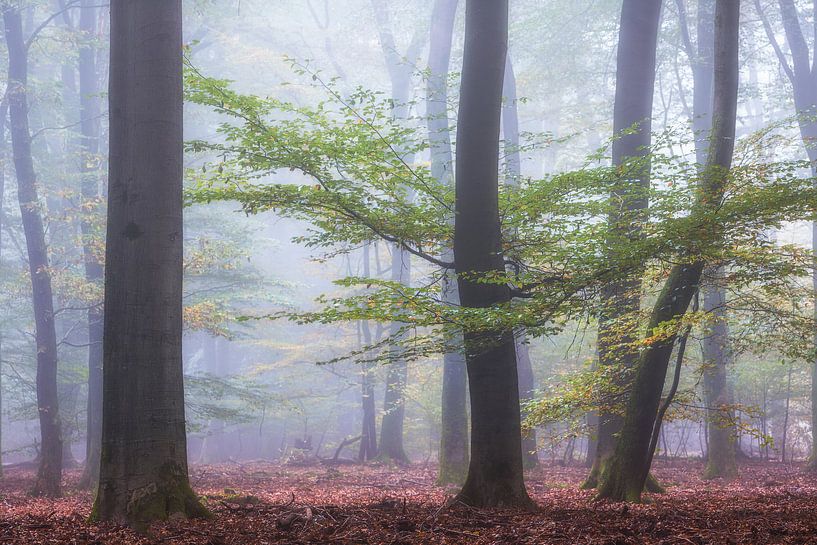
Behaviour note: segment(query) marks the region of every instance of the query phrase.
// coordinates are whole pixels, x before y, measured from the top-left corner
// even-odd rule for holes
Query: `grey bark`
[[[189,485],[185,421],[182,352],[182,277],[183,263],[182,180],[183,176],[182,67],[182,0],[119,0],[111,3],[111,51],[109,95],[110,142],[109,188],[105,283],[102,450],[99,483],[92,520],[122,522],[143,530],[153,520],[207,514]]]
[[[454,174],[450,122],[448,112],[448,80],[453,36],[458,4],[458,0],[435,0],[431,25],[426,104],[430,147],[431,172],[434,178],[447,185],[454,185]],[[468,465],[467,378],[461,333],[456,333],[450,341],[451,347],[444,355],[441,404],[441,429],[438,482],[442,484],[451,483],[460,484],[464,481]],[[444,303],[455,306],[460,304],[454,271],[443,271],[441,296]],[[453,248],[448,243],[442,250],[443,261],[454,262]]]
[[[94,45],[99,14],[96,0],[81,0],[79,24],[82,43],[79,53],[80,149],[80,160],[82,211],[81,232],[83,244],[83,259],[86,282],[97,284],[103,283],[103,264],[95,252],[95,238],[97,234],[93,226],[99,213],[100,116],[101,110],[99,95],[99,77],[96,60],[97,49]],[[96,486],[99,474],[102,418],[102,377],[103,309],[97,305],[87,311],[88,331],[88,387],[86,427],[86,458],[81,484],[88,487]]]
[[[518,110],[518,96],[516,80],[510,53],[507,57],[503,86],[503,104],[502,115],[506,172],[506,183],[513,187],[519,187],[522,175],[521,168],[520,137]],[[535,384],[527,334],[524,328],[519,328],[515,333],[515,341],[520,401],[524,403],[532,399],[535,388]],[[533,428],[523,434],[522,441],[523,463],[526,470],[536,467],[539,462],[537,450],[536,432]],[[524,410],[522,416],[523,420],[525,416]],[[508,256],[511,260],[515,256]]]
[[[49,268],[49,259],[32,155],[28,115],[28,55],[22,28],[20,9],[15,5],[3,3],[3,14],[5,35],[9,58],[8,81],[8,93],[11,137],[14,163],[18,186],[18,197],[26,243],[32,289],[32,299],[36,330],[35,335],[37,354],[36,392],[41,436],[39,467],[33,494],[55,497],[61,494],[62,441],[58,402],[57,371],[58,360],[52,289]]]
[[[456,171],[456,210],[454,250],[460,301],[464,308],[485,308],[509,303],[511,296],[509,286],[477,282],[470,276],[505,271],[498,203],[499,165],[499,143],[502,101],[502,89],[508,42],[508,0],[467,0],[465,42],[457,132]],[[468,505],[481,507],[498,506],[531,508],[532,504],[524,485],[521,443],[520,409],[514,337],[513,330],[465,331],[464,339],[471,404],[471,458],[465,483],[457,499]]]
[[[669,363],[677,335],[673,334],[652,343],[641,352],[637,366],[621,432],[616,442],[616,448],[601,476],[599,484],[599,497],[620,501],[639,501],[650,469],[651,454],[649,450]],[[714,86],[712,111],[713,120],[709,151],[705,168],[696,191],[696,199],[690,212],[690,217],[699,218],[702,223],[701,231],[717,237],[717,226],[712,219],[722,199],[734,149],[739,71],[739,28],[740,0],[716,0]],[[679,263],[673,267],[653,308],[647,328],[648,335],[660,324],[682,317],[698,288],[705,263],[689,248],[683,252]]]
[[[611,209],[608,220],[613,237],[622,242],[638,240],[641,236],[640,224],[648,206],[647,193],[651,171],[648,157],[651,140],[651,123],[655,77],[656,50],[661,8],[661,3],[653,0],[624,0],[622,7],[618,47],[613,131],[616,138],[612,147],[612,163],[620,169],[619,177],[611,182],[611,204],[620,203],[619,207]],[[605,405],[611,406],[619,404],[627,397],[633,368],[638,358],[638,353],[631,348],[638,335],[636,317],[640,308],[643,267],[642,263],[628,263],[623,256],[610,252],[607,258],[632,272],[626,279],[613,282],[603,288],[601,295],[597,345],[599,364],[615,368],[616,385],[619,390]],[[615,448],[616,435],[620,432],[623,422],[619,412],[612,410],[601,410],[598,417],[597,443],[594,462],[584,487],[591,488],[595,486]],[[621,135],[629,129],[635,129],[630,133]]]

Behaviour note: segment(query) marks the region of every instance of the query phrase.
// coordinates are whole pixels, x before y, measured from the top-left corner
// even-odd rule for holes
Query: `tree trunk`
[[[79,53],[79,84],[81,147],[80,166],[81,178],[82,214],[81,231],[83,243],[83,253],[86,282],[99,284],[103,282],[103,265],[95,249],[95,240],[99,235],[93,226],[99,213],[99,141],[101,108],[99,98],[99,76],[96,65],[96,49],[94,42],[98,17],[98,9],[94,0],[82,0],[79,21],[82,43]],[[103,312],[101,307],[95,306],[87,311],[88,329],[88,387],[86,429],[86,461],[80,485],[89,488],[96,487],[99,475],[102,416],[102,396]]]
[[[612,145],[612,163],[620,169],[619,179],[611,183],[611,202],[621,202],[620,208],[611,211],[608,219],[613,237],[626,241],[641,238],[640,224],[648,206],[646,192],[649,187],[651,169],[648,157],[651,140],[651,122],[654,88],[657,39],[660,20],[661,3],[650,0],[623,0],[619,34],[613,128],[616,139]],[[640,307],[643,265],[639,263],[628,264],[633,272],[626,279],[614,282],[604,287],[601,294],[598,339],[599,365],[614,366],[617,386],[625,397],[630,385],[632,369],[638,358],[637,352],[631,348],[637,337],[637,317]],[[597,444],[594,463],[583,488],[594,488],[615,447],[615,438],[621,430],[622,418],[616,411],[601,410],[598,417]],[[613,262],[620,262],[622,258],[611,253],[608,258]],[[611,399],[611,404],[621,403],[621,398]],[[628,135],[622,132],[635,128]]]
[[[453,34],[459,0],[435,0],[431,25],[429,57],[429,71],[426,102],[430,148],[431,171],[434,178],[447,185],[453,185],[453,160],[448,109],[448,80]],[[460,333],[451,340],[451,348],[444,354],[441,405],[441,427],[438,484],[462,484],[466,476],[469,458],[468,445],[467,400],[467,378],[465,360],[462,350],[462,337]],[[459,305],[459,296],[454,275],[445,270],[441,290],[442,301],[450,305]],[[454,261],[453,250],[448,243],[442,250],[443,260]]]
[[[182,208],[183,149],[182,116],[182,0],[119,0],[111,4],[110,147],[110,162],[105,284],[102,451],[99,484],[91,519],[122,522],[142,530],[155,519],[207,515],[189,484],[185,422],[182,354],[182,253],[183,235]]]
[[[504,142],[504,151],[506,166],[506,184],[517,188],[521,181],[521,162],[518,108],[517,104],[518,98],[516,80],[511,58],[509,54],[506,62],[503,86],[503,104],[502,115]],[[520,401],[523,403],[531,400],[534,392],[535,386],[534,376],[530,357],[527,333],[523,327],[515,332],[515,342]],[[531,429],[523,433],[522,441],[523,465],[525,469],[531,469],[538,466],[537,442],[535,429]],[[525,417],[524,410],[521,417]]]
[[[733,402],[727,379],[729,358],[728,350],[729,336],[726,313],[726,290],[719,278],[723,273],[722,267],[714,266],[708,268],[705,273],[706,281],[701,290],[703,294],[703,310],[711,315],[714,323],[702,343],[704,403],[706,407],[707,435],[706,467],[703,474],[703,479],[720,478],[731,478],[737,475],[733,441],[735,435],[734,412],[726,408]],[[705,168],[712,120],[711,112],[712,90],[714,70],[714,0],[702,0],[698,2],[697,21],[697,51],[693,57],[690,52],[694,84],[693,97],[693,118],[692,123],[695,141],[696,160],[701,172]]]
[[[397,119],[406,119],[409,109],[409,100],[415,57],[419,54],[422,43],[419,33],[415,33],[404,57],[400,56],[389,22],[389,16],[386,4],[380,0],[372,0],[372,6],[377,24],[381,45],[390,79],[392,94],[392,118]],[[381,436],[379,457],[403,464],[411,462],[405,452],[403,442],[403,434],[405,415],[405,389],[408,372],[407,363],[398,350],[394,350],[388,368],[384,398],[384,413],[381,423]],[[397,245],[392,247],[392,280],[409,286],[411,280],[410,263],[411,259],[410,254]],[[397,341],[402,340],[404,333],[399,333],[403,324],[395,323],[390,326],[390,334]],[[397,150],[405,164],[411,164],[414,159],[413,154],[404,154],[401,150]]]
[[[599,497],[622,501],[639,501],[650,469],[650,443],[676,335],[672,334],[653,342],[644,348],[638,362],[621,432],[616,443],[616,449],[600,477]],[[690,215],[701,220],[703,232],[718,231],[711,219],[723,197],[725,183],[731,163],[734,147],[739,65],[738,58],[740,0],[717,0],[715,22],[715,60],[712,131],[708,158]],[[647,329],[649,336],[659,325],[683,316],[698,287],[704,266],[703,262],[688,251],[679,264],[674,266],[654,306]]]
[[[817,120],[814,115],[817,110],[817,66],[809,62],[809,49],[803,33],[797,8],[793,0],[782,0],[778,2],[787,43],[791,51],[792,62],[790,67],[788,59],[784,56],[770,25],[763,13],[760,3],[756,0],[755,4],[770,40],[777,54],[782,68],[792,84],[794,101],[801,137],[811,165],[813,177],[817,178]],[[812,364],[811,385],[812,441],[812,449],[807,467],[808,471],[817,472],[817,441],[815,441],[817,426],[817,354]],[[812,279],[814,295],[814,317],[817,321],[817,256],[813,265]],[[817,221],[812,224],[812,250],[817,255]],[[812,17],[817,16],[817,4],[813,4]],[[815,331],[813,343],[817,350],[817,331]]]
[[[456,209],[454,251],[461,306],[467,308],[486,308],[510,303],[510,289],[505,285],[478,282],[474,276],[505,271],[498,206],[498,181],[499,141],[503,80],[507,51],[508,29],[508,0],[467,0],[465,42],[457,132]],[[479,507],[533,507],[524,485],[522,455],[519,395],[513,330],[465,331],[464,340],[471,404],[471,456],[467,478],[457,499],[468,505]]]
[[[6,129],[6,122],[8,114],[8,101],[5,97],[0,103],[0,267],[2,267],[2,241],[3,223],[5,218],[4,213],[5,181],[7,154]],[[2,331],[0,331],[0,478],[3,478],[2,449],[2,360]]]
[[[40,461],[33,494],[57,498],[61,491],[62,444],[58,405],[57,368],[57,345],[53,311],[53,298],[50,275],[48,254],[33,162],[28,117],[27,83],[28,69],[27,49],[23,35],[19,7],[6,6],[3,10],[5,35],[9,57],[8,85],[10,128],[15,168],[18,185],[18,197],[26,242],[32,288],[32,297],[36,331],[37,361],[36,388],[41,438]]]
[[[702,343],[703,365],[703,385],[707,424],[707,463],[703,475],[703,479],[722,478],[734,478],[737,474],[734,444],[734,412],[731,407],[732,401],[731,391],[727,383],[727,365],[729,361],[728,330],[725,313],[725,290],[717,284],[716,278],[715,285],[705,284],[702,289],[704,310],[711,312],[714,322]],[[717,274],[717,268],[711,271],[710,280]]]
[[[405,415],[405,392],[408,370],[407,363],[400,353],[401,348],[390,348],[391,354],[387,368],[386,387],[384,397],[384,412],[382,418],[380,443],[378,456],[382,459],[404,464],[411,463],[405,452],[403,442],[403,435]],[[410,260],[410,255],[395,244],[392,248],[391,281],[408,285],[411,277]],[[389,326],[389,334],[394,343],[405,339],[406,333],[401,330],[403,324],[394,322]]]
[[[366,362],[362,371],[361,384],[362,428],[358,459],[361,463],[378,457],[375,402],[374,379],[371,369],[371,364]],[[372,346],[372,337],[368,320],[361,320],[359,324],[361,337],[360,346]],[[363,277],[370,277],[370,244],[365,244],[363,248]]]

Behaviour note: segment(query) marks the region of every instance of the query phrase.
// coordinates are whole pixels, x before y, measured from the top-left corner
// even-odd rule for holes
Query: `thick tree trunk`
[[[431,171],[434,178],[447,185],[453,185],[453,159],[448,111],[448,81],[453,34],[459,0],[435,0],[431,25],[429,59],[429,73],[427,85],[427,112],[430,149]],[[465,359],[462,349],[462,337],[460,333],[450,340],[452,347],[444,354],[441,405],[441,428],[438,484],[463,484],[466,475],[469,462],[467,408],[467,379]],[[444,271],[441,292],[442,302],[451,305],[459,305],[459,296],[453,271]],[[454,261],[453,250],[449,245],[441,250],[445,261]]]
[[[81,5],[79,24],[83,42],[79,52],[79,84],[81,147],[80,168],[81,178],[82,214],[81,231],[83,243],[83,253],[86,282],[98,284],[103,282],[103,266],[95,248],[95,239],[98,235],[93,226],[99,213],[99,144],[100,124],[99,77],[96,65],[96,49],[94,45],[98,15],[96,0],[82,0]],[[99,474],[102,416],[102,396],[103,312],[101,307],[93,307],[87,311],[88,331],[88,385],[86,431],[86,457],[84,470],[80,485],[91,488],[96,486]]]
[[[182,353],[182,254],[183,233],[182,210],[182,0],[119,0],[111,4],[110,163],[105,285],[102,447],[99,486],[91,519],[121,521],[142,530],[152,521],[170,517],[203,516],[207,514],[189,485],[185,422]]]
[[[521,162],[519,124],[517,103],[518,99],[516,80],[511,58],[508,54],[505,70],[503,85],[503,94],[502,125],[504,140],[504,151],[506,166],[506,184],[517,188],[521,181]],[[520,403],[531,401],[535,387],[534,376],[531,363],[527,333],[523,327],[515,332],[515,341],[519,387]],[[525,469],[531,469],[538,466],[537,442],[535,429],[531,429],[523,433],[522,441],[523,465]],[[521,415],[524,420],[525,415],[524,410]]]
[[[636,240],[641,236],[640,222],[648,206],[646,192],[649,186],[651,169],[648,157],[651,140],[651,122],[654,90],[657,38],[660,19],[661,3],[653,0],[624,0],[621,13],[618,48],[613,130],[616,137],[612,147],[613,165],[620,168],[620,178],[614,181],[611,188],[611,203],[621,203],[620,207],[611,211],[609,221],[613,235],[623,241]],[[625,398],[628,391],[632,370],[639,356],[632,346],[637,337],[637,315],[640,309],[643,266],[639,263],[624,264],[633,270],[627,278],[604,287],[601,296],[597,347],[600,366],[615,366],[616,383]],[[616,438],[622,427],[622,418],[616,411],[604,410],[598,414],[597,443],[594,462],[584,488],[593,488],[614,450]],[[622,257],[611,254],[609,260],[620,262]],[[620,399],[610,399],[610,404],[621,403]]]
[[[505,271],[498,206],[498,169],[503,77],[507,52],[508,28],[508,0],[467,0],[465,42],[457,133],[456,210],[454,249],[461,305],[466,308],[484,308],[510,304],[510,291],[507,286],[475,281],[473,276]],[[533,505],[525,488],[523,474],[519,394],[513,331],[466,331],[464,337],[471,404],[471,456],[467,478],[457,499],[468,505],[482,507],[500,506],[529,508]]]
[[[616,443],[616,449],[601,475],[599,485],[599,497],[622,501],[639,501],[649,472],[651,459],[650,446],[670,358],[676,338],[674,334],[653,342],[643,349],[638,362],[621,432]],[[740,0],[717,0],[715,22],[715,69],[713,103],[713,120],[709,154],[690,215],[702,221],[702,232],[717,231],[717,226],[710,222],[722,198],[732,158],[734,145],[739,66],[738,57]],[[683,316],[698,287],[704,266],[703,262],[691,255],[691,259],[674,266],[654,306],[647,329],[649,336],[659,325]]]
[[[21,15],[18,7],[5,6],[3,10],[6,42],[9,56],[8,89],[10,124],[14,163],[18,185],[18,197],[26,242],[32,289],[32,297],[36,331],[37,362],[36,389],[41,437],[39,468],[33,494],[54,497],[59,497],[61,490],[62,443],[58,405],[57,368],[57,345],[53,311],[53,297],[50,276],[48,254],[33,162],[28,117],[27,83],[28,69],[27,50],[22,30]]]

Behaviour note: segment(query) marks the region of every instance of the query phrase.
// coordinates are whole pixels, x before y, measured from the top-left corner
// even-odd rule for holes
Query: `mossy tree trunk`
[[[99,521],[118,521],[142,530],[154,520],[207,515],[189,484],[185,422],[182,351],[182,298],[183,246],[182,197],[183,162],[182,77],[182,0],[119,0],[111,4],[110,121],[110,159],[105,288],[102,446],[99,485],[91,519]]]
[[[33,494],[57,498],[61,494],[62,442],[58,402],[57,370],[58,358],[48,251],[31,148],[31,136],[29,128],[28,81],[28,49],[23,34],[20,7],[15,3],[3,3],[4,28],[9,60],[8,69],[8,97],[13,158],[18,186],[18,198],[26,244],[32,289],[33,312],[35,320],[35,335],[37,366],[36,379],[36,393],[41,437],[39,466]]]
[[[509,286],[477,281],[479,275],[505,271],[498,203],[499,165],[499,145],[503,81],[508,39],[508,0],[467,0],[465,40],[457,132],[456,207],[454,252],[461,305],[466,308],[486,308],[510,303],[511,296]],[[466,361],[471,403],[471,455],[467,477],[457,499],[469,506],[531,508],[533,504],[525,489],[523,473],[519,395],[514,336],[513,331],[465,331],[464,336]]]
[[[715,19],[715,59],[714,63],[713,120],[708,158],[700,179],[690,217],[700,222],[699,232],[709,234],[713,239],[703,242],[718,245],[718,229],[714,217],[723,196],[734,149],[739,65],[739,26],[740,0],[717,0]],[[626,408],[622,430],[616,443],[616,448],[600,477],[598,497],[622,501],[639,502],[649,473],[651,457],[650,446],[670,358],[676,338],[676,334],[669,334],[652,341],[642,352],[637,365],[631,393]],[[686,311],[700,283],[704,263],[692,249],[697,245],[692,242],[690,248],[681,255],[681,262],[673,267],[653,308],[647,328],[647,335],[652,335],[660,325],[680,318]]]
[[[434,178],[449,186],[454,184],[454,170],[448,109],[448,79],[454,27],[459,0],[435,0],[432,14],[428,65],[429,69],[426,93],[426,108],[430,147],[431,172]],[[451,341],[451,346],[443,356],[443,377],[441,403],[441,425],[438,484],[463,484],[466,475],[469,459],[467,409],[467,379],[465,359],[462,348],[462,335],[456,335]],[[441,287],[441,299],[449,305],[459,305],[459,298],[455,276],[446,270]],[[448,242],[442,249],[443,259],[450,262],[454,261],[453,250]]]
[[[640,226],[649,204],[646,196],[651,172],[649,159],[657,41],[662,3],[651,0],[624,0],[620,19],[613,129],[616,136],[612,148],[612,163],[619,168],[619,178],[611,183],[611,208],[608,220],[612,238],[625,242],[641,238]],[[613,451],[616,437],[624,422],[616,409],[626,397],[633,368],[638,356],[632,346],[637,337],[637,317],[640,309],[643,269],[642,263],[626,263],[626,257],[611,252],[608,256],[611,262],[622,263],[631,271],[628,277],[605,286],[601,294],[597,348],[600,366],[612,368],[617,391],[609,393],[598,416],[597,442],[594,462],[584,487],[593,488]],[[611,242],[610,248],[621,246]]]

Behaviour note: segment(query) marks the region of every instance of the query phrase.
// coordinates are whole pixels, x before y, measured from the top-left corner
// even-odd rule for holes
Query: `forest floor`
[[[528,490],[541,509],[535,513],[472,509],[459,505],[442,508],[455,490],[435,486],[435,467],[416,465],[402,470],[383,466],[296,467],[257,462],[192,467],[191,481],[215,516],[210,520],[180,521],[157,524],[144,536],[110,524],[94,525],[86,523],[92,500],[90,493],[75,490],[78,471],[66,472],[66,497],[55,501],[28,497],[34,475],[32,470],[10,469],[0,483],[0,544],[149,545],[345,544],[567,544],[608,545],[641,544],[817,544],[817,477],[806,475],[799,466],[753,463],[742,465],[740,479],[731,482],[701,481],[702,464],[691,462],[658,462],[654,473],[668,488],[668,494],[652,495],[650,504],[628,505],[593,501],[593,493],[577,489],[587,470],[580,467],[545,466],[528,474]]]

